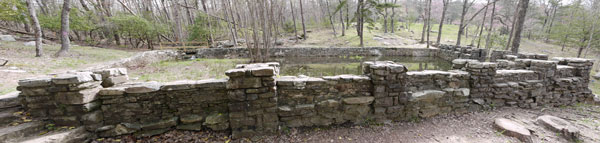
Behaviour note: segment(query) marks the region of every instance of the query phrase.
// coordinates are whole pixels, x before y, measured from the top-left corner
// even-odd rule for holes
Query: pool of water
[[[369,57],[357,56],[342,56],[338,57],[296,57],[274,58],[270,60],[281,64],[280,75],[287,76],[291,76],[304,75],[314,77],[329,76],[345,74],[363,75],[362,67],[362,63],[366,61],[393,61],[399,64],[405,65],[409,71],[436,70],[451,70],[451,62],[436,58],[426,57],[414,57],[392,56]]]

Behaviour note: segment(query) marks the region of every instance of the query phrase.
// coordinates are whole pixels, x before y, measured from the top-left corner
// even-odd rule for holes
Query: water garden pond
[[[382,56],[378,57],[351,56],[341,56],[337,57],[296,57],[272,58],[271,61],[281,63],[280,75],[285,76],[291,76],[304,75],[314,77],[328,76],[344,74],[349,74],[362,75],[362,63],[366,61],[393,61],[405,65],[409,71],[434,70],[449,70],[451,67],[451,63],[437,58],[425,57]],[[192,60],[166,61],[151,64],[137,69],[132,69],[130,73],[133,79],[141,81],[158,81],[191,80],[195,80],[213,78],[225,78],[225,71],[233,68],[238,64],[248,63],[250,59],[194,59]]]

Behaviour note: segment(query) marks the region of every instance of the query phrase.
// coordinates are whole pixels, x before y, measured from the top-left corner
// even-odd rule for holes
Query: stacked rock
[[[574,71],[574,77],[568,78],[563,78],[557,79],[556,83],[556,87],[557,95],[561,94],[560,103],[568,103],[572,104],[576,102],[593,102],[594,97],[591,91],[588,87],[590,80],[590,76],[593,65],[593,60],[577,58],[564,58],[556,57],[551,59],[554,61],[558,61],[559,66],[560,65],[572,67],[571,71]]]
[[[475,103],[484,106],[482,107],[487,107],[492,103],[492,99],[494,95],[492,91],[493,91],[492,85],[494,84],[494,76],[496,75],[497,65],[496,63],[482,62],[471,62],[466,65],[466,70],[470,75],[471,98]],[[479,107],[477,106],[470,106],[473,107]],[[473,109],[476,110],[478,109]]]
[[[373,94],[375,98],[374,107],[374,113],[377,119],[384,120],[393,120],[397,121],[402,120],[406,117],[404,110],[409,98],[405,91],[406,75],[407,69],[404,65],[397,64],[391,61],[382,61],[380,62],[364,62],[363,72],[371,78],[374,87]]]
[[[124,83],[128,81],[129,79],[128,75],[127,74],[127,69],[123,68],[112,68],[110,69],[106,69],[94,71],[95,74],[99,74],[102,75],[102,86],[105,87],[110,87],[115,85]]]
[[[75,73],[62,74],[52,78],[48,77],[45,77],[21,80],[17,89],[21,91],[20,97],[25,99],[23,103],[25,108],[32,116],[44,119],[45,118],[52,120],[56,125],[63,126],[73,126],[97,124],[102,121],[101,116],[97,116],[100,104],[96,99],[97,92],[101,89],[101,75],[88,72],[77,72]]]
[[[257,64],[239,65],[234,69],[226,71],[226,74],[229,78],[228,82],[226,86],[228,91],[229,103],[229,112],[230,124],[232,131],[232,137],[237,138],[252,137],[256,135],[275,132],[278,128],[278,124],[276,89],[275,76],[276,78],[279,65],[278,63],[259,63]]]

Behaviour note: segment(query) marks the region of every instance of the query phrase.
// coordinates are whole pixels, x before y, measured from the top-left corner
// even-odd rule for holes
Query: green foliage
[[[287,33],[293,33],[296,28],[295,26],[294,28],[294,23],[292,21],[288,21],[286,22],[285,22],[283,26],[283,30]]]
[[[110,25],[108,28],[121,35],[127,36],[131,38],[140,39],[146,39],[155,37],[162,33],[168,33],[169,30],[167,29],[166,25],[155,23],[141,17],[133,15],[122,14],[112,17],[107,20],[110,21]]]
[[[78,31],[89,31],[94,29],[98,27],[97,26],[93,21],[97,17],[91,12],[83,12],[76,8],[74,8],[70,11],[69,16],[69,23],[70,21],[69,27],[71,30]],[[61,22],[60,17],[58,13],[51,15],[43,15],[43,14],[39,16],[40,25],[42,28],[57,32],[61,29]]]
[[[200,12],[196,18],[194,25],[189,26],[188,29],[189,33],[188,37],[189,37],[188,41],[208,41],[207,39],[209,38],[211,30],[215,34],[223,32],[216,29],[218,28],[209,29],[208,25],[209,23],[209,19],[208,15],[201,13]],[[222,23],[219,22],[211,19],[210,23],[213,27]],[[239,29],[242,30],[244,29]]]
[[[18,0],[1,0],[0,3],[0,20],[5,21],[10,21],[25,22],[26,20],[28,11],[26,5],[24,1]]]

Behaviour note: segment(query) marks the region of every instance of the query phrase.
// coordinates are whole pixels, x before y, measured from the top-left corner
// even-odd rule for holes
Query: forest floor
[[[43,45],[43,57],[35,57],[35,46],[24,46],[24,42],[1,42],[0,47],[0,57],[9,60],[7,65],[0,67],[0,96],[10,92],[16,91],[16,88],[18,80],[33,77],[46,75],[54,73],[59,73],[74,70],[82,69],[107,63],[110,61],[114,61],[129,57],[136,53],[120,50],[81,46],[71,46],[68,55],[57,58],[53,56],[60,48],[60,45]]]
[[[103,138],[95,140],[94,142],[112,142],[116,141],[127,142],[161,142],[165,143],[184,142],[316,142],[322,143],[327,142],[357,142],[361,143],[380,142],[423,143],[433,143],[437,142],[448,143],[472,143],[476,142],[487,143],[512,143],[521,142],[514,138],[503,135],[501,131],[494,129],[493,125],[494,119],[503,117],[518,122],[531,131],[534,142],[544,143],[569,142],[562,137],[560,133],[552,132],[536,122],[536,118],[542,115],[551,115],[562,118],[572,123],[581,133],[583,142],[600,142],[600,106],[577,104],[579,105],[554,108],[532,109],[509,108],[510,107],[478,112],[468,113],[461,115],[442,115],[427,119],[411,122],[396,122],[384,124],[366,123],[363,125],[339,125],[327,127],[316,127],[294,128],[282,130],[278,135],[265,136],[247,139],[230,140],[228,132],[220,132],[204,131],[200,132],[182,131],[171,131],[161,135],[136,140],[130,136],[125,136],[117,138]]]

